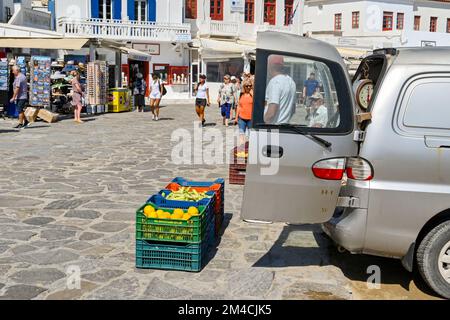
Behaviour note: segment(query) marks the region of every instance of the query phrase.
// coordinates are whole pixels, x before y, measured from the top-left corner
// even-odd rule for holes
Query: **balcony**
[[[287,33],[295,33],[295,31],[292,25],[285,26],[285,25],[279,26],[281,25],[271,25],[267,23],[265,23],[262,25],[257,26],[257,32],[270,31],[282,32]]]
[[[177,42],[191,42],[191,33],[190,24],[173,24],[167,23],[145,22],[116,20],[96,19],[76,19],[63,17],[58,19],[57,27],[57,31],[61,33],[66,37],[74,37],[95,38],[122,41],[138,41]]]
[[[209,19],[201,22],[199,26],[199,30],[198,31],[200,36],[226,37],[238,38],[239,34],[239,24],[236,22],[231,22],[217,21]]]

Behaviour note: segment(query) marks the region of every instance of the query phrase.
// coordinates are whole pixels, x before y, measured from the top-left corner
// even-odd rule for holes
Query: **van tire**
[[[422,277],[429,286],[437,293],[443,297],[450,299],[450,283],[446,281],[439,271],[439,256],[443,248],[450,240],[450,221],[443,222],[431,230],[422,240],[417,250],[416,257],[419,271]]]

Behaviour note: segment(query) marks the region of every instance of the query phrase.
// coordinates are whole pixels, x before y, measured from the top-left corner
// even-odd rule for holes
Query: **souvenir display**
[[[96,61],[88,63],[87,70],[87,103],[90,105],[105,105],[109,102],[107,100],[108,84],[108,78],[109,80],[108,71],[108,67],[105,61]]]
[[[0,62],[0,105],[6,106],[8,103],[9,77],[9,65],[7,59],[2,59]],[[2,112],[4,112],[4,110],[2,107]]]
[[[51,58],[42,56],[33,56],[31,59],[30,82],[30,106],[50,106],[51,81]]]
[[[170,68],[171,79],[169,79],[171,85],[188,85],[189,73],[188,71],[190,69],[186,66],[172,66],[168,67]]]
[[[2,59],[0,62],[0,91],[8,91],[9,87],[9,65],[7,60],[6,59]]]
[[[26,57],[22,56],[18,56],[16,62],[17,66],[19,67],[21,72],[23,75],[27,75],[27,66]]]

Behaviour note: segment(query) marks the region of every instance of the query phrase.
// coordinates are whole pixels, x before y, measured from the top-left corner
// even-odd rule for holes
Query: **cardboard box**
[[[43,120],[49,123],[52,123],[57,121],[58,119],[58,114],[54,113],[51,112],[45,109],[40,109],[37,116]]]
[[[31,107],[27,107],[24,113],[27,120],[28,121],[31,123],[35,122],[35,121],[37,117],[39,112],[39,108]]]

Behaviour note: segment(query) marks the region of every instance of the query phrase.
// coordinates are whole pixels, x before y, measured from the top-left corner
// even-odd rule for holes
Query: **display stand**
[[[109,80],[108,71],[108,66],[106,62],[102,61],[89,62],[87,68],[87,85],[86,112],[89,114],[103,113],[107,111],[106,109],[108,102],[108,78]]]
[[[5,114],[9,101],[9,65],[7,59],[1,59],[0,64],[0,115],[4,120],[5,118]]]
[[[50,77],[51,75],[51,58],[42,56],[32,56],[31,59],[30,82],[30,106],[35,107],[39,107],[50,108],[51,81]]]
[[[58,118],[58,114],[52,113],[50,110],[51,82],[51,58],[44,56],[32,56],[30,62],[30,90],[29,104],[35,110],[30,110],[30,115],[34,116],[34,115],[49,123],[56,122]]]

